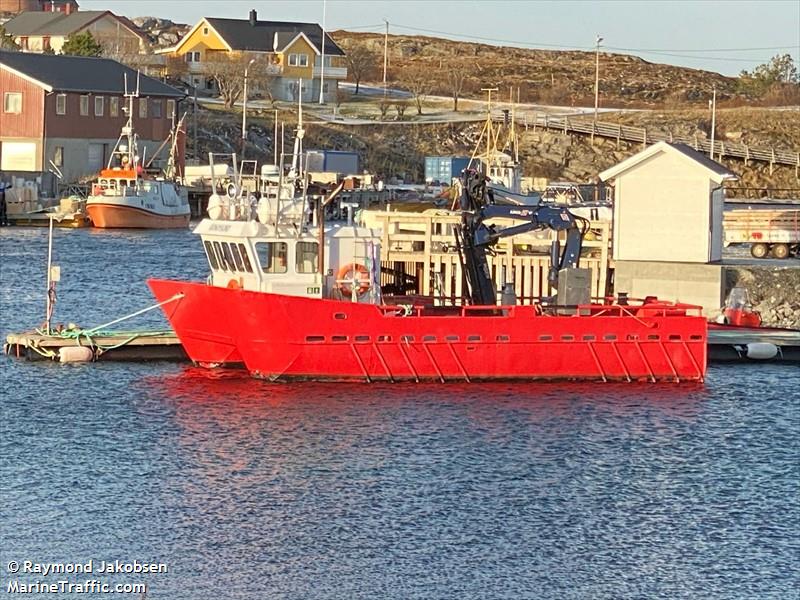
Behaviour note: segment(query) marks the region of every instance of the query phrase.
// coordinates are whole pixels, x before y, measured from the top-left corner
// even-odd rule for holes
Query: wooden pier
[[[453,242],[455,238],[454,228],[462,221],[460,215],[447,211],[434,209],[420,213],[380,211],[366,211],[363,216],[366,226],[382,229],[381,249],[383,273],[381,283],[385,285],[400,284],[396,279],[417,281],[415,294],[438,297],[449,303],[459,303],[465,292],[459,257]],[[500,287],[504,283],[512,283],[519,303],[529,304],[540,298],[552,295],[547,278],[550,262],[549,254],[551,242],[558,237],[563,243],[565,234],[548,230],[514,236],[500,241],[495,248],[495,255],[487,256],[492,278]],[[591,221],[589,231],[585,237],[579,266],[591,270],[591,296],[598,298],[607,296],[611,224],[605,221]],[[519,223],[508,219],[494,219],[490,222],[504,227]]]

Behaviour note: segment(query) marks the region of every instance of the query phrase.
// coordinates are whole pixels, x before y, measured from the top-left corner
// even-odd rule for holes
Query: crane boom
[[[558,240],[554,240],[551,247],[551,262],[548,274],[548,280],[552,286],[557,284],[559,271],[564,268],[577,266],[587,221],[570,213],[565,207],[541,205],[531,207],[498,205],[487,192],[485,176],[480,171],[466,170],[463,175],[461,201],[462,221],[457,230],[458,248],[471,302],[480,305],[492,305],[496,303],[496,292],[491,276],[486,256],[500,239],[535,230],[550,229],[557,231],[566,231],[566,242],[562,252]],[[485,221],[493,218],[505,218],[524,221],[520,224],[498,230],[492,225],[487,225]]]

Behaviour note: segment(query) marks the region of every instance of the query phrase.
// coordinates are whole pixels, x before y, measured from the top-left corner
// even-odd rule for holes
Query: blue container
[[[439,184],[450,185],[453,178],[459,177],[464,169],[466,169],[470,161],[469,157],[429,156],[425,158],[425,181],[435,184]]]

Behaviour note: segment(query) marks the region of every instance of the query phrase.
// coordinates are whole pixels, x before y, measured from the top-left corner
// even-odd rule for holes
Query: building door
[[[90,143],[88,149],[88,162],[87,167],[89,172],[94,173],[99,172],[104,166],[104,144],[100,143]]]

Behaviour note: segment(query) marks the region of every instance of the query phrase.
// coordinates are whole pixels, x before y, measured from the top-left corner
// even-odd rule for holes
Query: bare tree
[[[360,82],[371,75],[375,68],[377,63],[377,55],[366,46],[353,44],[349,47],[344,48],[346,53],[345,57],[349,74],[355,83],[355,94],[359,93]]]
[[[430,71],[419,65],[414,65],[403,69],[400,75],[400,83],[411,95],[417,108],[417,114],[422,116],[422,103],[426,95],[430,94],[433,84]]]
[[[467,66],[462,62],[451,61],[450,63],[446,63],[443,68],[444,72],[444,78],[447,82],[450,93],[453,100],[453,108],[454,112],[458,112],[458,102],[464,89],[464,86],[469,72]]]
[[[252,58],[256,58],[256,62],[248,70],[248,77],[253,76],[261,70],[259,63],[263,63],[264,59],[250,53],[239,53],[233,54],[218,52],[211,56],[204,64],[204,74],[214,79],[220,96],[226,108],[232,108],[234,104],[240,97],[243,91],[245,70]]]

